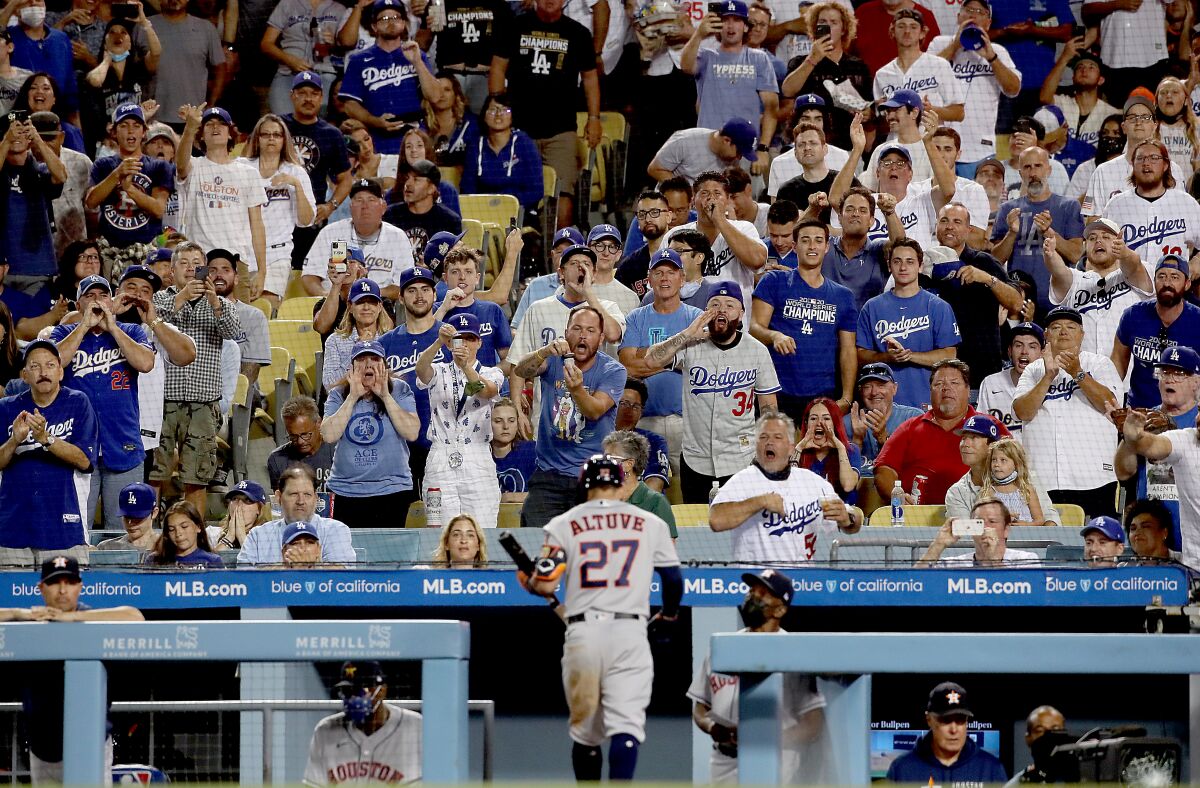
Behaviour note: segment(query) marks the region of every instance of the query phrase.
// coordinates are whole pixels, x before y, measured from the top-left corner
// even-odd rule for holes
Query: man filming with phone
[[[1014,564],[1028,566],[1039,558],[1036,553],[1008,548],[1007,543],[1012,517],[1011,513],[1001,501],[994,499],[980,499],[972,508],[970,518],[954,518],[947,521],[939,530],[933,542],[917,564],[918,568],[928,568],[939,561],[943,566],[956,566],[970,562],[977,567],[992,567]],[[963,536],[969,536],[974,544],[974,552],[942,558],[942,554],[947,548],[955,546]]]

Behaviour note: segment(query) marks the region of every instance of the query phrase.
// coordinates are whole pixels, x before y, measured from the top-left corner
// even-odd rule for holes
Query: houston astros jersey
[[[310,745],[309,757],[303,781],[307,786],[324,786],[348,783],[365,784],[395,783],[404,784],[421,781],[422,719],[420,714],[384,701],[390,715],[382,726],[369,736],[356,726],[347,722],[343,712],[322,719],[314,730]]]
[[[1143,261],[1153,263],[1163,255],[1170,253],[1188,256],[1187,246],[1200,247],[1200,204],[1186,192],[1168,188],[1162,196],[1152,199],[1143,198],[1133,189],[1128,189],[1113,196],[1104,207],[1102,215],[1120,225],[1123,239],[1127,247],[1138,254]]]
[[[1104,274],[1091,270],[1079,271],[1071,268],[1072,284],[1060,300],[1052,284],[1048,299],[1055,306],[1062,305],[1067,306],[1079,312],[1083,320],[1084,335],[1081,350],[1110,356],[1121,316],[1126,308],[1141,301],[1153,298],[1155,294],[1130,286],[1121,268],[1117,267]]]
[[[655,567],[679,566],[679,560],[666,523],[655,515],[622,501],[601,499],[584,503],[551,520],[545,527],[547,543],[561,547],[566,551],[566,604],[568,617],[590,611],[649,615],[649,597],[652,577]]]
[[[791,468],[787,479],[776,481],[767,478],[757,465],[751,465],[733,476],[720,490],[712,504],[739,502],[765,494],[776,493],[783,498],[785,515],[758,509],[732,532],[732,560],[739,563],[803,563],[813,559],[816,549],[818,528],[824,526],[836,530],[837,523],[824,519],[820,500],[839,497],[828,481],[805,469]]]

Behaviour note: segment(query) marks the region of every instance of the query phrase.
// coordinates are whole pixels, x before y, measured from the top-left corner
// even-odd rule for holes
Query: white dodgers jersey
[[[358,784],[406,784],[421,781],[422,735],[422,718],[420,714],[386,702],[389,716],[382,726],[369,736],[356,726],[347,722],[344,713],[335,714],[321,720],[316,727],[311,740],[309,758],[303,782],[309,786],[326,786],[351,783]]]
[[[657,516],[625,502],[603,499],[586,502],[551,520],[545,527],[547,543],[562,547],[566,554],[565,584],[567,617],[593,611],[649,615],[649,597],[654,567],[678,566],[679,562],[667,524]]]
[[[713,501],[713,505],[743,501],[768,493],[778,493],[783,499],[785,515],[758,509],[732,532],[732,560],[738,563],[802,563],[812,560],[816,551],[818,527],[837,528],[836,523],[824,519],[821,500],[839,497],[828,481],[806,469],[792,468],[786,480],[774,481],[767,478],[756,464],[734,475],[722,488]]]

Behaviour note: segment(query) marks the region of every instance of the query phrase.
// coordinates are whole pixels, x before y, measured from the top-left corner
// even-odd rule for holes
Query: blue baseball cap
[[[1085,536],[1091,531],[1098,531],[1111,540],[1124,544],[1126,540],[1122,525],[1115,519],[1108,516],[1099,516],[1087,522],[1080,532],[1080,536]]]
[[[620,232],[613,224],[600,224],[593,227],[589,232],[587,239],[588,245],[596,242],[603,238],[610,238],[615,239],[619,247],[623,240]]]
[[[667,247],[664,247],[652,255],[650,259],[648,270],[652,270],[660,265],[671,265],[679,269],[683,269],[683,263],[678,253],[674,250]]]
[[[149,516],[153,511],[156,501],[156,495],[154,489],[148,484],[141,482],[136,482],[125,486],[120,490],[118,506],[121,515],[127,517],[140,520]]]
[[[304,521],[297,521],[288,524],[284,527],[281,538],[282,545],[287,545],[302,536],[309,536],[320,542],[320,538],[315,525]]]
[[[733,16],[738,17],[744,20],[748,19],[748,5],[740,0],[724,0],[720,13],[720,17]]]
[[[131,118],[136,119],[144,125],[146,124],[144,113],[140,105],[135,103],[127,103],[118,106],[113,112],[112,121],[114,125],[118,124],[122,121]]]
[[[736,282],[725,280],[714,284],[708,296],[708,301],[717,296],[725,296],[733,298],[743,302],[743,297],[741,288]]]
[[[1159,360],[1153,365],[1157,368],[1163,367],[1180,369],[1192,375],[1200,374],[1200,354],[1188,346],[1180,345],[1173,345],[1165,348],[1160,352]]]
[[[268,499],[265,489],[258,482],[248,479],[246,479],[229,489],[224,496],[224,500],[229,501],[234,495],[242,495],[253,502],[261,504],[266,504]]]
[[[386,353],[381,343],[375,340],[357,342],[352,346],[351,359],[352,361],[363,355],[375,355],[381,358],[386,358]]]
[[[91,289],[97,287],[102,287],[110,296],[112,293],[112,287],[110,282],[102,276],[98,275],[89,275],[80,281],[77,290],[76,300],[78,300]]]
[[[569,258],[575,255],[581,254],[587,257],[594,265],[597,259],[595,252],[586,245],[576,244],[564,249],[559,261],[560,267],[566,264]]]
[[[146,266],[151,266],[158,262],[171,261],[173,254],[173,250],[169,248],[161,247],[153,250],[147,255],[146,262]]]
[[[410,286],[418,282],[426,282],[432,286],[436,286],[436,281],[431,271],[421,266],[415,266],[405,270],[400,274],[399,281],[399,285],[401,293]]]
[[[347,247],[347,259],[352,259],[362,264],[365,264],[365,258],[362,249],[357,247]]]
[[[201,125],[212,119],[216,118],[229,126],[233,126],[233,122],[231,116],[225,109],[218,107],[210,107],[202,114]]]
[[[963,424],[962,427],[955,431],[955,434],[960,435],[966,433],[970,433],[983,436],[987,439],[988,443],[994,442],[1000,438],[999,428],[996,422],[989,417],[981,414],[971,415]]]
[[[861,385],[865,382],[873,380],[883,382],[895,382],[894,372],[888,364],[880,362],[877,362],[864,365],[860,370],[857,380],[857,385]]]
[[[878,149],[879,155],[876,161],[878,167],[885,156],[893,153],[900,156],[906,160],[911,167],[912,161],[912,156],[909,150],[905,146],[895,143],[886,143]]]
[[[478,339],[481,335],[481,329],[480,322],[477,316],[469,312],[461,312],[450,317],[447,321],[456,331],[459,335],[465,334],[474,336]]]
[[[1052,323],[1058,320],[1069,320],[1083,326],[1083,320],[1081,314],[1076,310],[1067,306],[1059,306],[1050,310],[1047,314],[1044,321],[1046,328],[1049,328]]]
[[[568,242],[572,245],[586,245],[586,240],[582,233],[575,227],[566,227],[557,231],[553,237],[551,248],[557,247],[561,243]]]
[[[27,364],[30,357],[35,350],[41,349],[51,351],[57,358],[59,355],[57,345],[53,342],[47,339],[35,339],[27,344],[23,350],[22,361],[22,369]]]
[[[752,162],[756,161],[756,149],[757,131],[746,119],[735,117],[727,121],[718,133],[729,138],[742,158]]]
[[[907,89],[901,89],[895,91],[891,97],[879,106],[886,108],[896,108],[905,107],[916,110],[919,112],[923,110],[923,102],[919,94],[915,91]]]
[[[1020,335],[1027,335],[1036,338],[1041,346],[1045,347],[1045,338],[1043,329],[1034,323],[1030,322],[1022,322],[1011,328],[1009,345],[1011,345],[1012,339]]]
[[[378,284],[374,281],[368,278],[362,278],[352,283],[349,298],[349,303],[356,303],[366,298],[374,298],[382,303],[381,291]]]
[[[1176,270],[1182,273],[1184,277],[1190,279],[1190,271],[1188,261],[1180,255],[1174,254],[1166,254],[1159,258],[1155,266],[1155,275],[1160,269],[1167,268]]]
[[[798,96],[795,101],[794,106],[794,112],[798,115],[802,110],[810,108],[818,108],[824,111],[827,106],[827,104],[824,98],[816,94],[809,93]]]
[[[378,14],[387,9],[392,9],[400,11],[403,16],[407,17],[407,12],[403,4],[398,0],[375,0],[372,5],[373,14]]]
[[[323,83],[320,76],[315,72],[310,70],[306,70],[296,74],[291,83],[291,90],[295,90],[302,87],[311,87],[319,91],[323,91]]]
[[[429,238],[423,252],[423,260],[428,268],[432,270],[441,265],[447,255],[465,236],[465,231],[457,235],[448,231],[439,231]]]
[[[121,284],[130,279],[141,279],[149,283],[154,291],[156,292],[162,288],[162,280],[151,268],[141,265],[130,265],[122,274],[119,280]]]

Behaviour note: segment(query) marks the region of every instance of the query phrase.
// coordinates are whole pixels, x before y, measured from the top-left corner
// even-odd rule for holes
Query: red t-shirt
[[[889,31],[893,15],[887,11],[881,0],[869,0],[856,9],[857,33],[853,46],[855,54],[865,62],[873,76],[882,67],[897,57],[897,46]],[[941,33],[936,20],[931,11],[919,3],[914,3],[914,7],[923,17],[928,31],[922,42],[922,51],[927,50],[932,39]]]
[[[931,411],[903,422],[886,441],[875,462],[875,467],[886,466],[897,472],[905,492],[911,492],[913,478],[918,474],[929,478],[922,486],[920,505],[943,505],[948,488],[964,476],[970,470],[961,460],[958,448],[961,437],[955,433],[969,417],[979,412],[969,405],[967,412],[952,430],[945,430],[934,421]],[[1011,436],[1003,424],[998,424],[1002,438]]]

